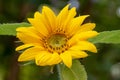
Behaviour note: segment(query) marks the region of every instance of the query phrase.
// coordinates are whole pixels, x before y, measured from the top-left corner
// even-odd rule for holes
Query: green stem
[[[60,67],[60,64],[57,64],[57,68],[59,79],[59,80],[63,80]]]

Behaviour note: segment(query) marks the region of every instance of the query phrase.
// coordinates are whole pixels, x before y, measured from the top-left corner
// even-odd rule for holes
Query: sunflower
[[[51,9],[46,6],[43,6],[41,14],[40,12],[35,12],[34,17],[35,18],[28,18],[28,20],[31,24],[31,26],[29,27],[20,27],[16,29],[17,33],[17,38],[19,38],[24,44],[16,48],[16,51],[23,50],[25,51],[19,56],[18,61],[24,61],[35,60],[35,63],[40,66],[53,65],[58,64],[62,62],[68,67],[70,68],[72,65],[72,59],[83,58],[87,57],[89,55],[85,52],[88,51],[96,53],[97,51],[96,47],[91,43],[87,41],[89,39],[99,34],[95,31],[92,30],[95,28],[95,24],[93,23],[88,23],[82,24],[85,18],[86,18],[90,15],[86,15],[75,17],[76,15],[76,8],[74,7],[70,9],[69,10],[69,5],[68,5],[64,7],[57,16],[54,13]]]

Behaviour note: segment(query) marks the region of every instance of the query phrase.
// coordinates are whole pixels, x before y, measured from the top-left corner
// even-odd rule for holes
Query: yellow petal
[[[63,62],[66,66],[70,68],[72,65],[72,58],[71,54],[66,51],[65,52],[60,54],[60,56]]]
[[[68,34],[72,34],[71,35],[77,32],[75,31],[77,30],[81,27],[80,26],[83,22],[85,18],[89,16],[90,15],[83,15],[85,16],[80,16],[73,19],[70,23],[68,27],[68,31],[67,29]]]
[[[33,46],[33,44],[24,44],[24,45],[17,47],[16,50],[17,51],[27,48]]]
[[[95,45],[87,41],[79,41],[78,44],[75,45],[70,48],[70,50],[85,50],[90,51],[96,53],[97,53],[97,49],[96,49]]]
[[[22,42],[27,44],[32,43],[41,43],[39,38],[34,37],[31,35],[26,35],[28,34],[18,32],[17,34],[17,38],[19,38]]]
[[[84,40],[97,36],[99,33],[95,31],[85,31],[87,32],[78,33],[77,39],[78,37],[79,39],[80,40]]]
[[[45,19],[45,23],[49,25],[49,27],[53,30],[55,30],[56,24],[56,17],[53,11],[49,8],[45,6],[44,6],[42,10],[42,14]]]
[[[76,8],[74,6],[73,8],[69,10],[68,14],[64,20],[64,22],[60,24],[63,24],[62,27],[65,32],[66,30],[68,25],[69,28],[70,21],[75,17],[76,13]]]
[[[42,28],[45,29],[45,32],[47,29],[48,33],[51,28],[47,22],[46,21],[46,20],[41,13],[37,11],[36,13],[35,11],[34,18],[35,19],[39,21],[43,23],[41,24],[45,26]],[[32,18],[28,18],[28,20],[31,24],[32,22]],[[41,30],[40,26],[35,26],[37,29],[38,31],[40,27]],[[33,24],[34,24],[34,23],[33,22]],[[44,27],[45,27],[46,28],[44,28]],[[40,32],[41,32],[41,31],[40,30]]]
[[[51,57],[51,59],[50,59],[45,63],[49,63],[47,64],[52,65],[57,64],[61,62],[61,59],[58,53],[54,52]]]
[[[16,29],[17,33],[17,38],[18,38],[24,43],[29,44],[33,44],[34,42],[34,44],[38,43],[40,46],[42,43],[41,38],[38,33],[35,29],[34,27],[21,27]]]
[[[69,9],[68,11],[69,5],[68,5],[64,7],[60,12],[57,17],[57,26],[62,27],[62,25],[60,24],[64,23],[65,18],[66,20],[66,16],[68,16]]]
[[[35,59],[37,65],[44,66],[49,65],[51,65],[46,62],[51,59],[52,55],[52,53],[50,53],[47,51],[41,51],[41,53],[36,56]],[[51,62],[51,64],[52,64],[52,63]]]
[[[40,12],[36,11],[34,15],[34,18],[37,19],[41,19],[41,15],[42,16]]]
[[[79,16],[77,20],[79,23],[80,26],[83,22],[89,15],[81,15],[83,16]],[[81,21],[78,21],[79,20]]]
[[[47,36],[48,35],[48,31],[46,25],[44,24],[44,22],[43,22],[43,17],[42,17],[42,14],[39,13],[37,12],[36,14],[36,17],[35,18],[28,18],[28,21],[36,28],[37,31],[42,34],[43,36]],[[37,18],[37,16],[40,18]],[[38,15],[37,15],[38,14]],[[47,23],[46,24],[47,24]]]
[[[38,20],[38,22],[42,22],[38,25],[40,26],[34,26],[38,29],[37,30],[41,29],[42,25],[41,27],[41,24],[45,26],[43,26],[44,31],[50,32],[51,30],[51,28],[49,24],[47,24],[49,23],[45,21],[47,21],[45,17],[44,19],[44,15],[37,11],[36,13],[35,11],[34,18],[35,19],[30,18],[28,18],[28,20],[29,22],[35,24],[32,22],[34,19]],[[41,33],[41,30],[40,31]],[[43,31],[43,33],[44,33],[44,32]]]
[[[81,25],[78,31],[78,33],[88,31],[90,31],[94,29],[96,25],[94,24],[96,23],[85,23],[87,24],[83,24],[82,27]]]
[[[37,31],[38,29],[38,33],[39,31],[42,35],[46,36],[48,33],[48,31],[46,25],[45,26],[46,22],[45,24],[41,13],[37,11],[36,13],[35,11],[34,18],[28,18],[28,20],[36,29]]]
[[[84,58],[88,56],[88,54],[86,52],[78,50],[68,50],[68,51],[71,55],[73,58]]]
[[[22,50],[26,48],[28,48],[34,46],[38,47],[39,48],[44,49],[40,44],[36,43],[32,43],[28,44],[25,44],[17,47],[16,50],[17,51]]]
[[[39,37],[38,33],[35,29],[34,27],[19,27],[21,28],[17,28],[16,31],[20,33],[25,33],[23,34],[29,35],[35,38],[38,38],[39,40],[40,36]]]
[[[93,37],[97,36],[99,33],[95,31],[85,31],[87,32],[76,33],[68,42],[69,45],[72,45],[76,43],[80,40],[86,40]]]
[[[40,54],[41,50],[41,48],[31,47],[33,48],[30,48],[26,50],[19,56],[18,61],[28,61],[34,59],[36,55]]]

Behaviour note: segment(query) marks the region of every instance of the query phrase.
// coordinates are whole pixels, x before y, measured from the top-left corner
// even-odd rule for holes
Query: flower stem
[[[60,64],[57,64],[57,68],[59,80],[63,80],[60,67]]]

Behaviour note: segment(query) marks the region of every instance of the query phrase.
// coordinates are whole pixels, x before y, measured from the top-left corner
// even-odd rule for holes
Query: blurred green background
[[[120,29],[120,0],[0,0],[0,23],[14,23],[27,22],[27,18],[29,17],[33,17],[33,13],[36,11],[41,11],[41,7],[44,5],[46,5],[50,7],[56,11],[57,14],[66,4],[71,3],[71,7],[75,6],[77,9],[78,15],[90,14],[89,15],[91,16],[85,21],[88,22],[94,22],[96,23],[96,27],[95,29],[99,32],[104,31],[108,31]],[[18,63],[17,60],[19,53],[15,52],[15,48],[17,45],[18,44],[14,41],[18,41],[17,40],[15,37],[11,36],[0,36],[0,80],[58,80],[57,76],[59,75],[56,72],[52,73],[50,72],[50,68],[48,67],[42,67],[36,66],[33,62],[23,63]],[[120,80],[120,44],[96,44],[96,45],[98,49],[98,54],[89,53],[90,56],[84,59],[80,60],[85,67],[88,74],[88,80]],[[56,68],[53,70],[56,71]]]

